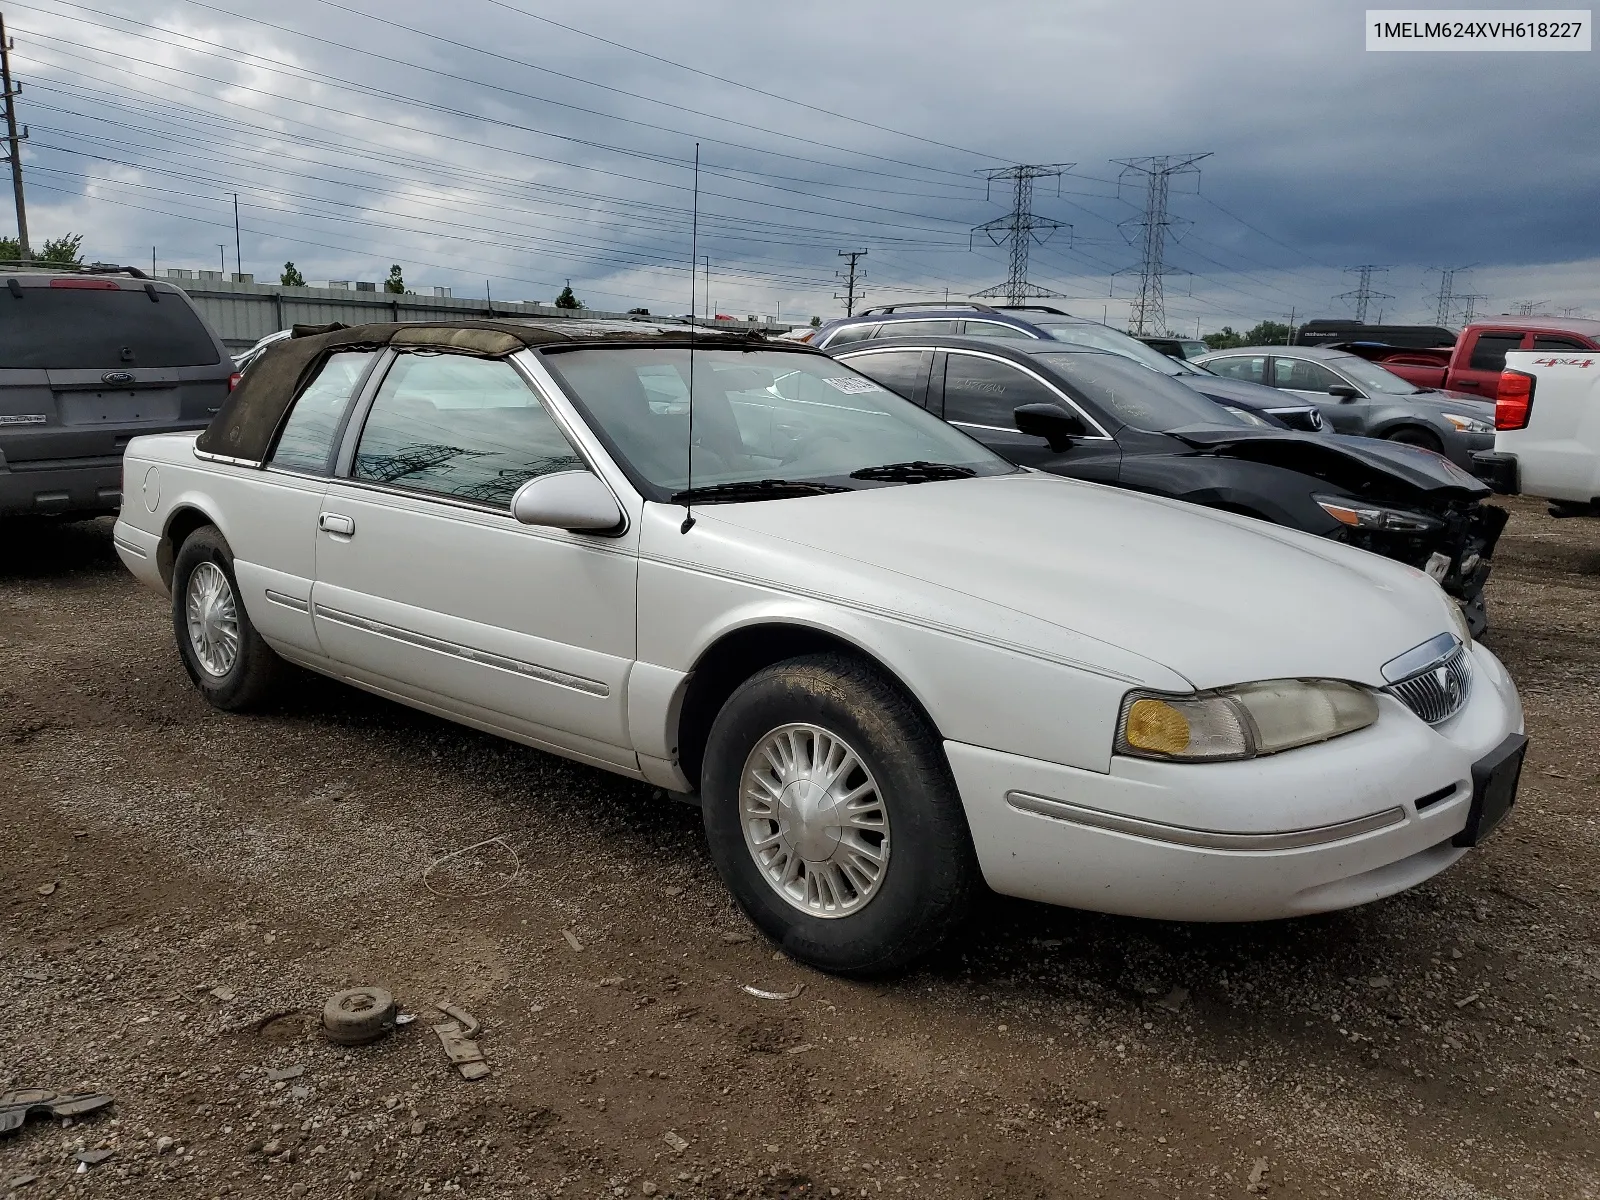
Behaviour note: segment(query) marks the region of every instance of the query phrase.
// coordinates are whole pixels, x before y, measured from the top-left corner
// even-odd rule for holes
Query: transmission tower
[[[1440,279],[1436,302],[1436,325],[1443,326],[1448,325],[1455,303],[1453,289],[1454,279],[1457,274],[1471,269],[1470,265],[1453,268],[1430,268],[1439,270]]]
[[[1140,289],[1129,317],[1135,334],[1166,333],[1164,306],[1164,276],[1172,272],[1165,266],[1164,254],[1169,233],[1176,225],[1188,223],[1169,216],[1168,205],[1173,179],[1192,176],[1198,191],[1199,169],[1195,164],[1211,155],[1206,153],[1183,156],[1152,156],[1114,161],[1123,167],[1118,182],[1120,195],[1125,184],[1138,181],[1142,189],[1144,202],[1141,215],[1122,223],[1124,236],[1141,250]]]
[[[1049,218],[1036,215],[1032,210],[1033,180],[1040,178],[1057,178],[1059,194],[1059,176],[1074,163],[1024,164],[985,172],[991,188],[995,181],[1008,180],[1013,183],[1013,206],[1010,214],[974,227],[971,234],[983,233],[997,246],[1010,243],[1010,268],[1007,281],[971,294],[974,298],[1005,297],[1010,305],[1020,305],[1030,298],[1056,297],[1062,294],[1028,283],[1029,246],[1035,242],[1042,244],[1056,230],[1064,228],[1071,232],[1071,226]]]
[[[1468,294],[1456,297],[1461,306],[1461,315],[1460,319],[1463,326],[1472,324],[1477,314],[1477,303],[1488,299],[1487,294]]]
[[[857,286],[860,275],[857,265],[859,259],[868,255],[865,249],[857,251],[838,251],[838,256],[848,258],[849,262],[848,272],[845,276],[847,289],[844,297],[835,292],[834,299],[844,299],[847,317],[852,316],[856,301],[861,297]]]
[[[1519,302],[1513,305],[1513,310],[1516,315],[1525,316],[1529,316],[1538,315],[1536,311],[1546,302],[1542,300],[1537,301]]]
[[[1338,294],[1335,299],[1353,300],[1355,308],[1355,321],[1364,324],[1370,302],[1374,299],[1392,299],[1392,295],[1372,290],[1372,278],[1374,274],[1386,273],[1389,268],[1370,264],[1346,268],[1346,273],[1358,273],[1358,283],[1356,288],[1348,292]]]

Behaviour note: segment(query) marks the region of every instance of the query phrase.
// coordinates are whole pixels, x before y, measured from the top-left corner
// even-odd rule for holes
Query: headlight
[[[1341,524],[1352,527],[1376,529],[1401,533],[1415,533],[1430,532],[1438,528],[1440,523],[1432,517],[1407,510],[1341,497],[1318,495],[1313,498],[1320,507]]]
[[[1496,430],[1493,421],[1452,413],[1442,413],[1443,419],[1452,425],[1458,432],[1476,434],[1491,434]]]
[[[1220,761],[1252,758],[1327,740],[1365,728],[1376,721],[1379,708],[1371,692],[1339,681],[1286,679],[1249,684],[1186,697],[1133,692],[1124,699],[1116,742],[1116,753],[1146,758],[1182,761]]]

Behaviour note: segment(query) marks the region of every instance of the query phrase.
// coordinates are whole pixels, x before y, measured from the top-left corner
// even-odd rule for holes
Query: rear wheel
[[[237,711],[255,707],[267,698],[281,673],[282,661],[260,638],[241,602],[230,548],[215,526],[203,526],[189,535],[176,555],[172,580],[172,614],[176,639],[187,672],[207,701],[221,710]]]
[[[841,654],[822,654],[791,659],[762,670],[735,690],[714,721],[706,749],[702,791],[704,820],[712,854],[722,876],[750,918],[795,958],[824,970],[859,976],[899,970],[937,945],[964,916],[979,876],[961,805],[937,736],[911,702],[876,671]]]
[[[1427,449],[1437,453],[1443,453],[1443,445],[1441,439],[1434,433],[1428,430],[1416,427],[1403,427],[1385,434],[1386,440]]]

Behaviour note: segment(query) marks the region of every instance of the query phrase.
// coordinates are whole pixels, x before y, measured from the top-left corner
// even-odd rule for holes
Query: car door
[[[1370,425],[1372,404],[1364,390],[1323,364],[1311,360],[1282,356],[1272,356],[1269,363],[1268,382],[1272,386],[1295,395],[1317,406],[1325,421],[1338,433],[1357,435],[1364,434]],[[1335,387],[1349,388],[1357,392],[1356,396],[1334,396],[1328,390]]]
[[[1071,397],[1045,380],[1041,374],[1005,358],[976,351],[953,349],[939,352],[933,366],[928,408],[1011,461],[1064,475],[1103,482],[1115,482],[1120,469],[1121,451],[1102,426]],[[1063,450],[1052,449],[1045,439],[1023,433],[1016,427],[1014,410],[1024,404],[1049,403],[1079,415],[1091,432]]]
[[[1500,375],[1504,368],[1506,354],[1510,351],[1529,348],[1533,335],[1517,330],[1490,329],[1472,330],[1463,336],[1471,340],[1456,354],[1457,363],[1465,360],[1464,365],[1456,366],[1447,374],[1446,388],[1479,395],[1491,401],[1497,396]]]
[[[537,476],[589,468],[562,425],[571,415],[557,412],[510,361],[422,351],[390,355],[353,421],[320,513],[313,604],[316,628],[325,651],[356,681],[599,763],[635,768],[625,722],[625,686],[635,648],[636,532],[605,536],[521,525],[509,513],[510,498],[521,484]]]
[[[293,402],[262,471],[227,477],[238,493],[227,498],[228,532],[242,604],[268,642],[313,654],[323,653],[311,613],[318,522],[341,431],[352,404],[379,355],[374,351],[342,351],[329,355]]]

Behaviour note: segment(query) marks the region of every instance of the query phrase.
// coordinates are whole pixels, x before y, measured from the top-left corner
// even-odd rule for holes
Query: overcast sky
[[[1384,265],[1369,319],[1433,322],[1439,267],[1461,267],[1453,291],[1480,294],[1479,313],[1527,302],[1600,314],[1600,64],[1593,53],[1372,54],[1363,50],[1364,5],[1162,2],[884,0],[790,4],[512,0],[215,0],[0,0],[16,49],[33,240],[82,231],[89,258],[147,265],[235,270],[233,196],[239,194],[243,269],[272,282],[291,259],[308,280],[380,280],[398,262],[411,289],[550,301],[566,280],[591,308],[689,312],[694,143],[701,151],[699,253],[711,259],[694,304],[736,314],[838,315],[838,250],[862,250],[868,303],[965,294],[1007,278],[1007,250],[968,230],[1008,211],[1009,184],[987,191],[983,171],[1018,163],[1074,165],[1035,187],[1034,211],[1069,225],[1031,248],[1031,282],[1064,293],[1067,310],[1121,322],[1138,287],[1137,220],[1145,193],[1115,160],[1208,153],[1196,173],[1172,179],[1167,324],[1186,333],[1269,318],[1350,315],[1348,265]]]

